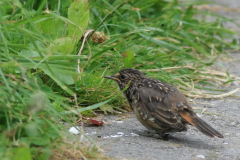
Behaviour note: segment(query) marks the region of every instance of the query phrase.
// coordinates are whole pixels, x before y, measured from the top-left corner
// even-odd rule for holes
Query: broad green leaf
[[[53,102],[53,105],[56,111],[61,112],[61,111],[65,111],[57,101]]]
[[[43,146],[49,144],[50,142],[50,137],[46,135],[42,135],[42,136],[35,137],[31,137],[27,138],[31,141],[31,143],[39,146]]]
[[[32,93],[34,94],[30,94],[32,95],[30,96],[26,106],[27,111],[32,114],[38,113],[40,111],[45,109],[47,100],[45,96],[43,94],[39,93]],[[49,88],[48,86],[47,88]],[[32,125],[33,127],[33,124]]]
[[[59,72],[54,72],[54,76],[60,81],[65,84],[68,85],[74,84],[74,81],[71,74]],[[49,70],[45,69],[44,68],[44,72],[47,74],[52,76],[51,72]]]
[[[53,41],[53,43],[51,43],[49,47],[50,47],[50,49],[55,51],[56,52],[60,52],[65,54],[69,54],[72,53],[73,49],[74,49],[74,45],[76,41],[73,39],[69,37],[62,37],[64,38],[59,38]]]
[[[17,148],[16,148],[13,159],[11,160],[31,160],[32,158],[31,157],[31,153],[29,147],[19,147]]]
[[[85,32],[88,25],[89,19],[90,21],[89,5],[88,0],[75,0],[71,5],[68,10],[68,19],[72,21],[74,24],[69,23],[68,26],[68,31],[69,29],[68,36],[71,37],[72,37],[77,40],[81,40],[80,39],[83,35]]]
[[[50,76],[51,78],[52,79],[64,90],[69,94],[72,95],[74,95],[74,92],[70,89],[60,80],[59,80],[55,74],[55,73],[57,74],[57,73],[56,71],[53,76],[52,73],[48,70],[45,68],[41,68],[44,72]],[[66,80],[67,84],[69,84],[67,83],[71,84],[72,78],[69,77],[65,79],[68,79]],[[64,75],[66,76],[65,73]]]
[[[30,122],[32,123],[28,123],[25,127],[24,126],[25,132],[28,136],[29,137],[35,137],[41,135],[41,134],[38,128],[38,124],[34,122]]]
[[[122,52],[122,56],[124,60],[124,67],[127,68],[131,68],[132,66],[133,61],[134,57],[134,53],[131,51],[127,51],[123,53]]]
[[[28,43],[28,48],[24,49],[20,52],[20,55],[22,55],[26,57],[40,57],[39,53],[38,53],[34,47],[34,46],[31,42],[29,45]],[[39,41],[35,41],[35,43],[40,49],[45,48],[44,44],[43,43]],[[41,53],[44,55],[45,57],[45,53]]]
[[[65,22],[58,18],[54,18],[53,17],[49,18],[38,23],[37,24],[37,25],[41,31],[47,35],[53,40],[55,40],[57,38],[64,36],[67,30],[67,26]]]

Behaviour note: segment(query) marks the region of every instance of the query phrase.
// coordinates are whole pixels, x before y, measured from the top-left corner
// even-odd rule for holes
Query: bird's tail
[[[194,126],[204,134],[207,136],[212,137],[216,136],[220,138],[224,138],[222,134],[221,134],[205,122],[196,115],[195,113],[186,111],[181,111],[180,114],[185,120]]]

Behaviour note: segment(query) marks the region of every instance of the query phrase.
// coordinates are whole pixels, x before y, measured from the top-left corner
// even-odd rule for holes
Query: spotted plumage
[[[137,70],[133,69],[124,69],[112,76],[106,76],[105,78],[111,79],[117,82],[121,91],[126,87],[128,88],[123,92],[132,108],[135,115],[142,125],[146,127],[150,131],[162,135],[169,132],[179,132],[187,130],[186,124],[190,124],[194,126],[198,129],[204,134],[210,137],[216,136],[223,139],[223,136],[209,125],[198,117],[194,112],[184,95],[180,92],[174,87],[167,83],[154,79],[147,78],[143,73]]]

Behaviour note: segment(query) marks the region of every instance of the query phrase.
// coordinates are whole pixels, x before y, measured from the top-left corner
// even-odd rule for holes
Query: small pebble
[[[93,131],[95,132],[90,132],[93,134],[97,134],[97,132]]]
[[[110,137],[114,138],[123,136],[121,135],[110,135]]]
[[[76,134],[76,135],[80,133],[79,131],[79,127],[75,128],[77,127],[71,127],[69,130],[70,133],[75,134]]]
[[[102,138],[111,138],[109,136],[105,136]]]
[[[229,133],[225,133],[226,134],[223,134],[227,136],[231,134]]]
[[[195,114],[199,117],[202,117],[202,115],[198,113]]]
[[[120,123],[124,123],[124,121],[114,121],[116,120],[112,121],[112,122],[122,124]]]
[[[117,132],[118,135],[124,135],[124,133],[122,132]]]
[[[225,144],[229,144],[226,142],[222,143]]]
[[[131,136],[140,136],[138,134],[132,133],[131,132]]]
[[[198,155],[195,157],[204,159],[206,157],[203,155]]]
[[[213,115],[214,118],[217,119],[218,119],[218,116],[217,115]]]

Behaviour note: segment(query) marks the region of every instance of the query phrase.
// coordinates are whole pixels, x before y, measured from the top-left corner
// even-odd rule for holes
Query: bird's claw
[[[156,133],[148,131],[145,131],[141,132],[136,133],[140,135],[140,136],[151,137],[158,139],[165,140],[163,141],[168,141],[169,140],[169,136],[171,135],[164,133]]]

